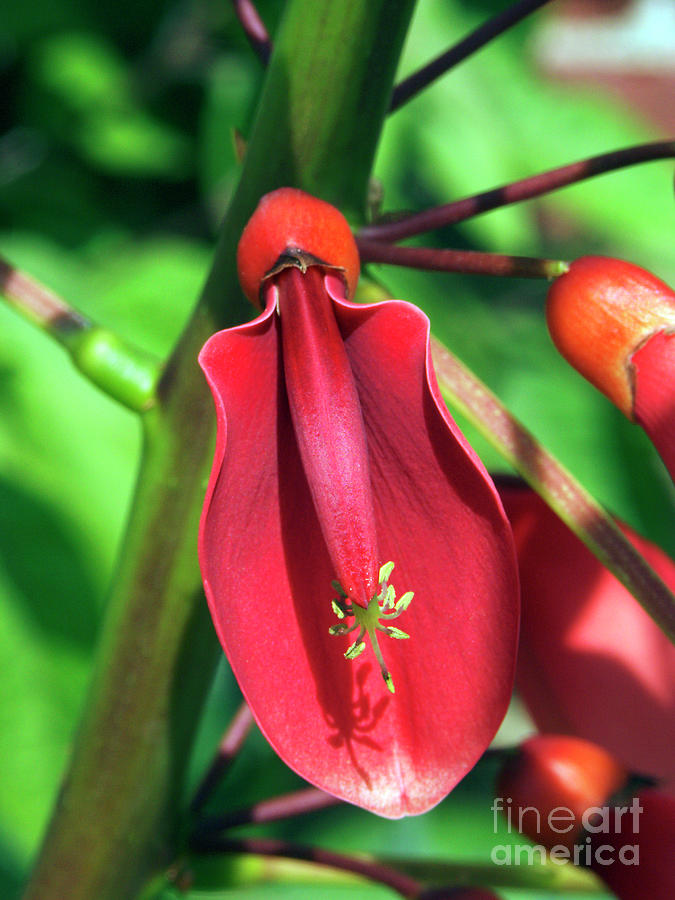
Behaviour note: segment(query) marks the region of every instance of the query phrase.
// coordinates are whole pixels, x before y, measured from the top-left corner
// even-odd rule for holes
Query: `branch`
[[[267,838],[226,838],[202,835],[194,839],[193,849],[208,852],[243,853],[297,859],[354,873],[389,887],[396,891],[405,898],[416,898],[424,888],[420,882],[370,858],[350,856],[325,849],[293,844],[282,840]]]
[[[484,192],[418,213],[402,216],[393,221],[372,224],[362,228],[359,234],[360,238],[392,242],[454,224],[495,209],[543,195],[598,175],[640,163],[675,157],[675,140],[642,144],[602,154],[557,168]]]
[[[0,257],[0,289],[11,306],[25,318],[39,327],[56,340],[68,351],[75,366],[93,383],[110,396],[135,412],[146,412],[156,402],[155,391],[162,367],[156,358],[133,346],[114,333],[97,325],[72,308],[63,300],[44,286]]]
[[[247,703],[243,701],[222,738],[213,761],[198,788],[191,804],[191,809],[193,813],[199,812],[210,796],[216,786],[228,770],[236,758],[248,735],[254,722],[253,717]]]
[[[358,237],[356,239],[362,262],[373,262],[428,270],[507,277],[536,278],[552,279],[566,273],[569,264],[564,261],[459,250],[404,247]]]
[[[441,76],[549,1],[550,0],[520,0],[481,25],[461,41],[419,70],[410,75],[396,86],[393,91],[389,112],[394,112]]]
[[[272,50],[272,43],[264,24],[251,0],[232,0],[236,15],[239,19],[249,43],[264,65],[267,66]]]

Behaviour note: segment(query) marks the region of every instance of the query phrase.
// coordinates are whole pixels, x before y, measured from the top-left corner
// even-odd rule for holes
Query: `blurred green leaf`
[[[55,135],[66,144],[74,147],[92,164],[106,172],[134,176],[184,178],[192,168],[189,139],[169,125],[153,116],[143,105],[137,82],[115,47],[101,38],[85,33],[68,33],[52,36],[38,46],[31,61],[31,72],[39,103],[32,110],[42,125],[49,123]]]
[[[210,248],[204,244],[174,236],[158,236],[139,241],[103,237],[91,247],[88,256],[93,270],[90,280],[84,284],[88,294],[78,305],[97,321],[116,330],[145,349],[163,358],[167,356],[177,340],[196,301],[207,272],[211,254]]]

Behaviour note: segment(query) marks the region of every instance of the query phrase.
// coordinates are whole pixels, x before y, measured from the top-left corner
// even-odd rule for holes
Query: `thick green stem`
[[[73,900],[133,897],[149,868],[169,859],[178,824],[173,811],[179,802],[186,757],[200,711],[200,699],[205,694],[218,657],[215,639],[206,616],[194,562],[199,497],[209,458],[210,400],[194,376],[189,389],[174,393],[170,407],[147,415],[145,449],[132,516],[112,594],[95,675],[68,774],[26,898],[69,898]],[[185,423],[188,404],[198,413],[189,415],[191,441],[175,440],[176,423]]]
[[[197,525],[212,452],[214,421],[212,403],[196,363],[198,350],[213,331],[251,316],[236,282],[235,246],[246,220],[262,193],[283,184],[297,185],[327,198],[361,220],[369,173],[402,41],[412,12],[413,0],[353,0],[348,5],[324,0],[290,0],[278,35],[239,185],[223,226],[213,268],[200,302],[157,388],[157,405],[145,414],[145,447],[135,500],[107,615],[95,673],[67,774],[25,900],[123,900],[137,896],[146,877],[178,852],[181,820],[179,803],[193,732],[218,654],[200,584],[196,555]]]

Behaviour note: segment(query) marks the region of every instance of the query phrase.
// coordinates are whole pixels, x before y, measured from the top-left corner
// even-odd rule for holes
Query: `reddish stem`
[[[543,195],[594,176],[632,165],[655,160],[675,157],[675,140],[642,144],[598,155],[535,175],[506,185],[421,212],[403,216],[394,221],[372,224],[360,230],[359,238],[376,239],[380,241],[392,242],[457,223],[494,209]]]
[[[209,817],[200,822],[196,830],[200,834],[219,832],[245,824],[260,824],[309,813],[335,805],[341,802],[337,797],[315,788],[307,788],[264,800],[249,807],[232,811],[221,816]]]
[[[389,113],[393,112],[399,108],[442,75],[549,1],[550,0],[520,0],[482,24],[465,38],[429,63],[400,82],[393,90]]]
[[[459,250],[404,247],[358,237],[357,244],[363,262],[374,262],[429,270],[508,277],[537,278],[551,279],[563,274],[569,265],[564,261]]]
[[[191,804],[191,810],[196,813],[203,807],[217,785],[236,758],[253,724],[253,718],[247,703],[243,701],[222,738],[213,761],[197,790]]]
[[[272,50],[272,43],[264,24],[251,0],[232,0],[235,11],[239,19],[249,43],[264,65],[268,63]]]

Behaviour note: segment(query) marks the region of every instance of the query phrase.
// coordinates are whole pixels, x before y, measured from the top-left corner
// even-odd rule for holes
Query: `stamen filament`
[[[405,592],[397,602],[394,587],[388,584],[388,579],[394,567],[391,561],[382,566],[379,572],[380,592],[372,597],[365,608],[357,604],[346,605],[342,599],[333,599],[332,603],[333,611],[340,620],[348,616],[353,616],[356,622],[350,627],[342,623],[329,627],[330,635],[343,635],[353,631],[360,626],[358,637],[349,647],[343,656],[348,659],[355,659],[363,653],[366,645],[364,638],[367,633],[387,688],[391,693],[395,692],[393,680],[384,660],[376,632],[380,631],[395,639],[409,639],[409,634],[392,626],[381,625],[380,619],[396,619],[406,610],[414,596],[413,592]],[[338,581],[333,581],[332,586],[341,597],[347,596]]]

